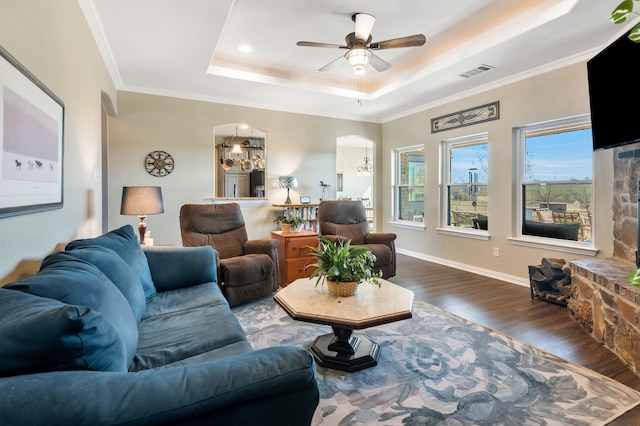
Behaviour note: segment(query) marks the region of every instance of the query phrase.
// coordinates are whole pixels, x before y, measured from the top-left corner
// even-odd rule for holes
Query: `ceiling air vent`
[[[458,76],[460,76],[464,78],[469,78],[481,73],[488,71],[494,68],[494,67],[488,65],[482,64],[482,65],[463,73]]]

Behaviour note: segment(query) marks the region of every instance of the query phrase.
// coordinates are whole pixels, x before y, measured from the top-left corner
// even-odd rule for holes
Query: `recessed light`
[[[242,44],[238,46],[238,50],[244,53],[248,53],[252,51],[252,47],[246,44]]]

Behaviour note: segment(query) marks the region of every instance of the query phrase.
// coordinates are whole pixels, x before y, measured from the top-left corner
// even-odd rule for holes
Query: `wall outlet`
[[[494,247],[493,250],[493,256],[498,257],[500,255],[499,250],[499,248],[498,247]]]

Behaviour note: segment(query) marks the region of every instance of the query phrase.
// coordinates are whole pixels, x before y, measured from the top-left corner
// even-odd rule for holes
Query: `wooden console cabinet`
[[[308,262],[313,262],[313,258],[309,257],[310,250],[307,246],[317,246],[318,242],[318,233],[304,230],[300,232],[295,232],[271,231],[272,239],[277,239],[280,243],[278,250],[278,254],[281,283],[283,287],[289,284],[299,278],[309,277],[312,271],[311,267],[304,269]]]

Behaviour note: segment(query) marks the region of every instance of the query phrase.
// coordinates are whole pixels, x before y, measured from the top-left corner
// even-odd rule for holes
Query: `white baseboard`
[[[478,267],[462,263],[436,257],[413,251],[397,248],[396,249],[397,253],[438,264],[466,271],[480,275],[518,285],[528,287],[530,286],[528,279]]]

